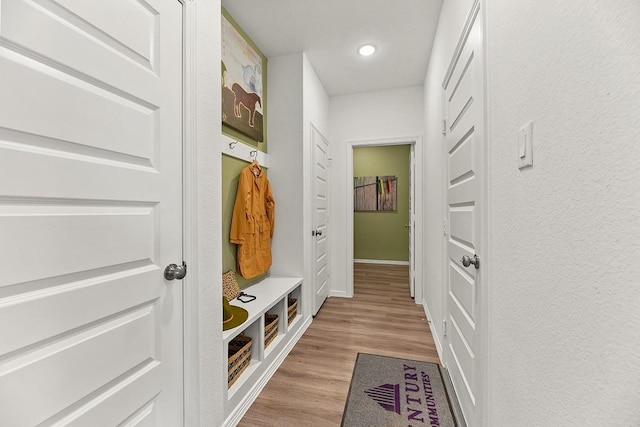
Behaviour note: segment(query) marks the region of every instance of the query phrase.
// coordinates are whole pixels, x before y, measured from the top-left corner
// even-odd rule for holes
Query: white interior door
[[[182,5],[176,0],[1,0],[0,13],[0,257],[4,265],[0,281],[0,426],[70,425],[85,426],[145,425],[182,426],[182,282],[163,279],[164,266],[182,262]]]
[[[312,143],[314,150],[314,191],[313,222],[314,228],[312,232],[314,240],[314,317],[317,313],[328,296],[329,292],[328,237],[328,161],[329,143],[319,131],[312,126]]]
[[[410,158],[410,165],[409,172],[410,170],[409,188],[409,218],[408,222],[409,240],[409,274],[410,294],[412,298],[415,298],[415,193],[415,145],[411,145]]]
[[[484,136],[483,57],[482,46],[481,19],[477,18],[477,8],[462,41],[461,48],[453,59],[453,68],[444,86],[446,123],[447,127],[445,157],[447,176],[447,212],[449,228],[447,243],[447,284],[445,338],[445,363],[448,369],[467,424],[472,426],[478,424],[478,393],[481,388],[480,364],[482,307],[479,303],[483,284],[480,279],[480,270],[472,264],[465,266],[461,260],[466,256],[473,261],[475,255],[481,258],[484,164],[485,141]]]

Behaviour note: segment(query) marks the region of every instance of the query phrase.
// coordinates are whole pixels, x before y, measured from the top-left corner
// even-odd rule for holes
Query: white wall
[[[268,175],[273,188],[276,216],[272,250],[273,264],[271,268],[271,275],[285,275],[303,277],[304,256],[303,251],[303,209],[302,202],[304,193],[303,180],[304,175],[302,138],[303,134],[303,59],[301,53],[268,58],[267,100],[268,104],[268,146],[270,165]]]
[[[346,200],[352,197],[351,177],[347,177],[347,151],[349,142],[422,135],[424,130],[424,114],[423,89],[419,86],[383,91],[332,97],[329,102],[329,138],[331,142],[331,152],[332,160],[330,174],[330,186],[331,204],[330,213],[332,220],[330,255],[332,276],[331,291],[332,295],[347,295],[347,271],[353,267],[347,264],[347,257],[345,239],[354,239],[346,234],[347,222],[354,212],[348,212]]]
[[[487,7],[490,221],[489,261],[490,275],[490,426],[551,426],[640,425],[640,202],[640,2],[633,0],[610,2],[587,0],[581,2],[490,0]],[[529,120],[534,120],[533,168],[521,171],[516,167],[516,131]]]
[[[303,144],[303,183],[305,190],[303,204],[303,246],[307,255],[304,260],[305,279],[309,284],[303,288],[309,293],[304,296],[305,312],[311,313],[314,305],[315,291],[313,281],[315,277],[314,269],[316,264],[314,260],[314,249],[315,239],[311,235],[311,231],[314,227],[313,222],[313,200],[315,196],[312,191],[313,187],[313,179],[315,175],[315,165],[313,161],[314,148],[310,130],[312,125],[323,135],[328,139],[329,113],[329,96],[304,53],[302,57],[303,79],[303,134],[302,138]],[[333,278],[328,277],[329,284]]]
[[[273,260],[271,275],[292,275],[304,277],[303,295],[304,313],[311,314],[312,304],[311,282],[313,275],[311,257],[311,177],[314,171],[311,159],[312,154],[310,132],[311,123],[324,134],[327,134],[329,111],[329,97],[308,60],[302,52],[290,55],[268,58],[268,101],[269,105],[268,118],[268,142],[270,162],[269,176],[276,202],[276,221],[272,252]]]
[[[186,323],[194,327],[187,331],[186,341],[191,344],[185,351],[185,366],[187,371],[185,418],[187,426],[212,425],[221,425],[223,421],[223,389],[226,385],[226,356],[222,354],[221,253],[221,157],[219,146],[221,131],[221,89],[220,62],[221,54],[220,31],[220,1],[200,2],[185,3],[189,22],[195,23],[195,27],[188,27],[187,57],[193,55],[195,66],[193,70],[195,81],[187,80],[187,88],[194,88],[193,99],[189,93],[187,108],[189,112],[185,130],[188,138],[195,139],[195,151],[191,160],[195,170],[186,170],[188,194],[194,197],[187,201],[186,217],[195,224],[197,231],[195,238],[184,251],[190,266],[184,286],[191,286],[184,304],[194,310],[185,314],[188,318]],[[191,78],[192,74],[186,73],[187,79]]]
[[[328,137],[329,123],[329,97],[325,89],[305,54],[303,54],[303,108],[305,141],[310,141],[310,133],[309,124],[311,123],[326,137]]]
[[[444,0],[425,80],[424,91],[425,112],[424,165],[425,194],[424,213],[425,232],[423,236],[423,244],[425,249],[424,266],[424,300],[429,316],[430,326],[440,354],[442,349],[445,289],[443,285],[443,267],[445,260],[443,245],[442,221],[445,216],[444,211],[442,152],[443,139],[441,122],[443,118],[442,83],[468,14],[473,4],[473,0]]]

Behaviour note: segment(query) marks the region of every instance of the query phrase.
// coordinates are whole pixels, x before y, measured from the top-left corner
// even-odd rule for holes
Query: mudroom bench
[[[277,277],[272,276],[241,290],[246,294],[256,296],[255,300],[245,303],[235,300],[229,302],[233,305],[241,307],[248,311],[248,318],[243,324],[223,332],[223,349],[226,361],[230,346],[235,349],[250,338],[250,358],[246,358],[247,345],[241,352],[244,356],[240,372],[224,386],[224,397],[225,425],[235,425],[246,411],[298,340],[308,325],[309,321],[305,322],[305,318],[309,320],[311,316],[303,316],[302,299],[302,277]],[[230,371],[238,371],[238,360],[234,360],[234,366]]]

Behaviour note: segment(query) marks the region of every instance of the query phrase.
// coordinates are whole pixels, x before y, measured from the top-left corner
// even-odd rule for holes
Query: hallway
[[[438,363],[439,359],[422,306],[415,304],[409,295],[407,266],[367,264],[355,263],[354,268],[354,286],[355,294],[353,298],[328,298],[311,325],[258,397],[238,426],[339,426],[357,353],[362,352]]]

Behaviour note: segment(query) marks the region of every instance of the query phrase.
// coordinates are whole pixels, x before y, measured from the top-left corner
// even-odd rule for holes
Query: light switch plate
[[[533,123],[534,122],[530,121],[519,130],[517,135],[518,167],[521,169],[533,166],[532,152],[533,154]]]

